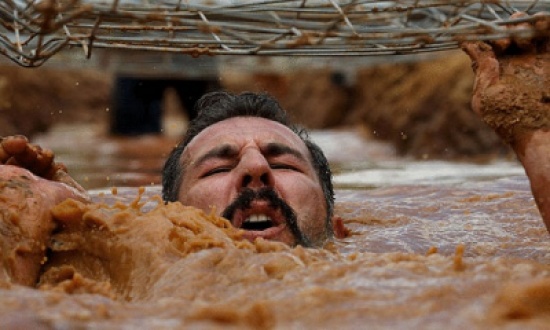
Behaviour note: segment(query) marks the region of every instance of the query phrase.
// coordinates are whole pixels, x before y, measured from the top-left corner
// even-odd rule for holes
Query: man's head
[[[250,239],[260,237],[309,246],[321,245],[325,240],[333,235],[332,224],[334,197],[330,169],[326,158],[320,148],[310,141],[306,131],[290,123],[286,113],[274,98],[264,94],[245,93],[237,95],[222,92],[214,92],[206,95],[196,103],[197,117],[192,121],[182,142],[174,149],[166,162],[163,172],[163,200],[168,201],[178,201],[207,211],[212,208],[232,222],[234,226],[247,230],[245,236]]]

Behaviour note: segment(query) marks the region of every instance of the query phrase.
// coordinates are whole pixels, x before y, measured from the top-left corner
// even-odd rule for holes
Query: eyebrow
[[[197,167],[201,165],[207,161],[211,159],[218,159],[220,158],[225,159],[229,159],[233,158],[238,155],[238,151],[236,147],[228,144],[224,144],[214,148],[198,158],[193,164],[193,165]]]
[[[286,145],[274,142],[266,144],[262,149],[263,154],[267,157],[272,157],[289,154],[294,156],[302,161],[307,162],[307,160],[301,152],[296,149],[290,147]]]
[[[235,146],[228,144],[224,144],[214,148],[198,158],[194,163],[193,161],[193,166],[198,167],[204,163],[211,159],[231,159],[235,157],[239,154],[239,150]],[[307,162],[307,160],[301,152],[296,149],[290,147],[281,143],[271,142],[260,148],[265,157],[273,157],[290,154],[302,161]]]

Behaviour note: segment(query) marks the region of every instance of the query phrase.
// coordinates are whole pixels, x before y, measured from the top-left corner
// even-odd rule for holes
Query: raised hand
[[[516,13],[510,17],[524,21],[508,27],[514,32],[514,37],[498,40],[490,43],[484,42],[467,42],[462,45],[463,50],[470,56],[476,75],[472,100],[472,109],[507,142],[513,145],[528,133],[542,129],[550,129],[550,14],[538,14],[531,16],[521,13]]]
[[[0,165],[14,165],[26,169],[35,175],[45,179],[58,182],[63,183],[75,189],[80,193],[85,195],[86,193],[82,187],[68,175],[67,169],[63,163],[56,163],[54,160],[54,153],[48,149],[44,149],[39,146],[31,144],[26,137],[20,135],[16,136],[0,137]]]
[[[28,170],[37,175],[50,180],[53,178],[57,170],[64,170],[66,173],[66,168],[61,164],[56,164],[54,161],[54,155],[52,151],[48,149],[43,149],[40,147],[35,145],[31,145],[26,137],[22,136],[9,136],[4,138],[0,138],[0,164],[19,166]]]

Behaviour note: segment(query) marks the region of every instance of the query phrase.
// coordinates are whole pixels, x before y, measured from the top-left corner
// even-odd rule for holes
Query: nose
[[[243,188],[257,189],[272,186],[274,182],[274,180],[270,165],[266,158],[257,150],[248,150],[241,158],[239,165],[240,177],[239,190]]]

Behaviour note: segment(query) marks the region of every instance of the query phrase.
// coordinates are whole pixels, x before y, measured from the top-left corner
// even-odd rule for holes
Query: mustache
[[[235,212],[238,210],[245,210],[250,208],[252,203],[258,200],[267,201],[270,207],[280,211],[293,235],[299,244],[305,246],[310,246],[309,241],[299,228],[296,214],[292,207],[285,202],[271,187],[265,187],[258,190],[253,190],[249,188],[245,188],[235,199],[222,213],[222,217],[232,220]]]

